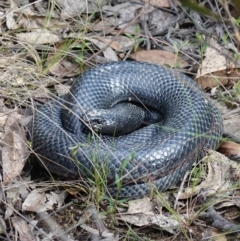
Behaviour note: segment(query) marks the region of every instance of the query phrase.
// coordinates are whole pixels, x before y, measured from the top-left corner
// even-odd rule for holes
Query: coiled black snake
[[[107,192],[118,198],[126,197],[131,198],[141,197],[150,193],[154,186],[160,191],[164,191],[179,181],[196,160],[204,155],[204,148],[216,148],[222,135],[222,122],[219,112],[202,93],[196,84],[188,77],[178,72],[154,64],[135,62],[112,62],[92,68],[84,73],[75,81],[68,94],[60,99],[53,100],[43,106],[36,114],[34,121],[33,148],[48,169],[53,173],[67,177],[74,178],[79,176],[93,177],[97,171],[107,182]],[[136,102],[144,108],[161,112],[162,120],[158,123],[152,124],[136,130],[126,135],[115,137],[104,135],[97,135],[86,133],[85,127],[80,118],[87,111],[95,109],[106,109],[120,102]]]

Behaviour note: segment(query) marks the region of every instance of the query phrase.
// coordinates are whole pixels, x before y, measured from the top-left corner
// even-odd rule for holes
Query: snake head
[[[144,120],[145,112],[143,112],[141,108],[129,103],[120,103],[108,109],[97,109],[91,110],[86,112],[82,118],[86,126],[91,130],[95,131],[112,136],[118,136],[126,134],[131,132],[139,128]]]
[[[95,110],[91,110],[86,112],[82,117],[82,119],[84,123],[89,129],[94,131],[99,132],[106,134],[112,134],[112,126],[114,126],[114,119],[109,115],[109,111],[107,110],[101,109],[97,109]]]

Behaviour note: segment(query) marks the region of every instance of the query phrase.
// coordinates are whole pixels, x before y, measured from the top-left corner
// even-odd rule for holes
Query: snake
[[[223,125],[220,113],[200,87],[189,77],[179,71],[152,63],[132,61],[117,61],[98,65],[87,70],[75,79],[68,93],[63,96],[52,99],[37,110],[34,117],[32,147],[40,162],[51,173],[67,178],[82,178],[86,180],[95,180],[97,175],[104,182],[106,194],[118,199],[123,198],[135,199],[150,195],[155,190],[162,192],[179,183],[187,171],[191,169],[194,163],[205,155],[207,149],[217,149],[223,133]],[[118,135],[101,133],[87,127],[88,123],[84,117],[89,111],[98,113],[98,110],[107,110],[119,105],[127,105],[128,103],[147,112],[159,113],[160,118],[147,125],[142,125],[126,133]],[[129,114],[131,117],[130,122],[141,117],[133,114]]]

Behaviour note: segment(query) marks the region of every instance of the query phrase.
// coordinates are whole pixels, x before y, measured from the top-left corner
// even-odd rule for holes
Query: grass
[[[125,34],[131,41],[132,39],[134,43],[133,48],[133,50],[131,51],[136,52],[139,47],[139,45],[145,41],[146,39],[143,37],[141,37],[140,32],[140,27],[138,24],[135,28],[135,32],[134,34],[126,33]]]
[[[116,201],[106,195],[109,166],[108,160],[104,160],[104,165],[99,165],[98,157],[94,154],[91,162],[96,166],[90,179],[73,181],[63,180],[58,181],[54,175],[50,181],[45,181],[45,175],[41,175],[41,179],[34,181],[36,187],[44,187],[45,191],[66,189],[72,195],[65,201],[73,204],[62,209],[53,210],[49,216],[54,218],[66,230],[70,230],[77,222],[81,216],[86,214],[89,206],[94,207],[104,225],[108,229],[122,240],[159,240],[159,236],[163,240],[199,240],[197,235],[199,228],[195,222],[200,214],[207,210],[212,205],[218,203],[231,196],[228,192],[223,195],[217,194],[202,205],[198,204],[198,198],[206,198],[200,193],[196,196],[191,196],[187,199],[179,202],[175,210],[169,198],[174,198],[175,192],[170,190],[166,195],[153,191],[151,198],[158,204],[153,216],[162,213],[169,215],[179,222],[181,228],[173,235],[151,224],[142,227],[138,227],[120,219],[127,212],[128,203],[125,199]],[[14,108],[26,110],[31,109],[35,110],[50,97],[56,93],[55,85],[61,86],[66,89],[65,85],[71,85],[72,80],[66,77],[62,78],[68,71],[78,74],[82,73],[89,61],[88,57],[94,54],[99,57],[100,53],[90,40],[68,37],[56,44],[41,44],[16,41],[15,33],[35,30],[32,28],[28,29],[19,27],[18,29],[4,32],[1,39],[3,44],[1,48],[1,66],[3,70],[1,92],[2,102],[10,109],[2,114],[11,113]],[[64,30],[68,25],[70,33],[79,28],[77,34],[85,36],[89,33],[100,34],[89,28],[89,23],[95,23],[101,19],[101,13],[94,12],[83,21],[84,14],[79,14],[79,18],[75,18],[76,24],[71,25],[66,21],[64,27],[59,26],[59,31]],[[190,173],[190,182],[184,185],[190,187],[194,190],[199,183],[207,174],[206,165],[199,162]],[[2,211],[6,210],[5,206],[11,206],[14,215],[24,218],[27,222],[31,222],[31,216],[21,210],[13,200],[9,204],[6,198],[2,198]],[[134,33],[125,33],[130,39],[134,39],[133,51],[137,51],[148,36],[140,32],[137,26]],[[59,75],[54,77],[51,73],[51,68],[67,58],[71,60],[65,64],[73,63],[78,65],[77,71],[67,67],[65,71],[59,70]],[[80,224],[70,233],[81,241],[90,237],[90,232],[84,225]],[[14,230],[10,218],[5,218],[6,228],[2,231],[0,239],[11,240]],[[196,40],[202,42],[198,51],[200,55],[199,64],[203,59],[207,44],[204,40],[203,34],[200,30],[195,36]],[[56,10],[54,4],[50,5],[47,14],[40,29],[47,29],[52,20],[52,16]],[[114,176],[119,191],[122,186],[122,176],[128,161],[128,159],[119,166],[119,175]],[[187,41],[171,46],[175,50],[176,56],[184,54],[189,57],[183,50],[185,46],[194,43]],[[238,102],[234,99],[239,93],[239,83],[233,87],[233,94],[229,97],[223,96],[225,102],[230,102],[238,106]],[[82,223],[101,231],[93,214]],[[17,181],[13,180],[13,182],[8,184],[2,183],[2,188],[6,193],[8,188]],[[155,37],[149,37],[158,44],[162,46],[162,40]],[[83,143],[76,143],[76,147],[72,147],[73,154],[80,147]],[[226,34],[223,41],[224,43],[233,36]],[[238,186],[232,185],[232,190],[238,190]],[[238,28],[239,23],[235,18],[234,22]],[[30,184],[22,182],[31,190]],[[43,238],[48,233],[41,233]],[[39,216],[34,220],[42,220]],[[34,229],[41,229],[35,225]],[[151,203],[154,210],[155,205]],[[134,149],[131,158],[134,154]]]

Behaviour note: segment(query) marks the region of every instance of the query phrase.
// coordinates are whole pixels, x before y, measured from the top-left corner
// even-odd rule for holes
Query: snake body
[[[97,171],[107,183],[107,192],[116,197],[138,198],[149,194],[154,187],[160,191],[164,191],[172,185],[177,183],[190,168],[195,161],[203,156],[205,148],[214,149],[218,146],[223,130],[221,117],[218,111],[202,93],[194,81],[185,75],[178,72],[155,64],[136,62],[112,62],[89,69],[76,79],[67,95],[59,99],[52,100],[39,109],[35,116],[33,128],[33,148],[43,164],[50,172],[70,178],[83,177],[94,177]],[[85,133],[85,126],[80,117],[88,110],[109,108],[121,102],[137,102],[145,108],[160,112],[163,118],[160,122],[136,130],[126,135],[115,137]]]

